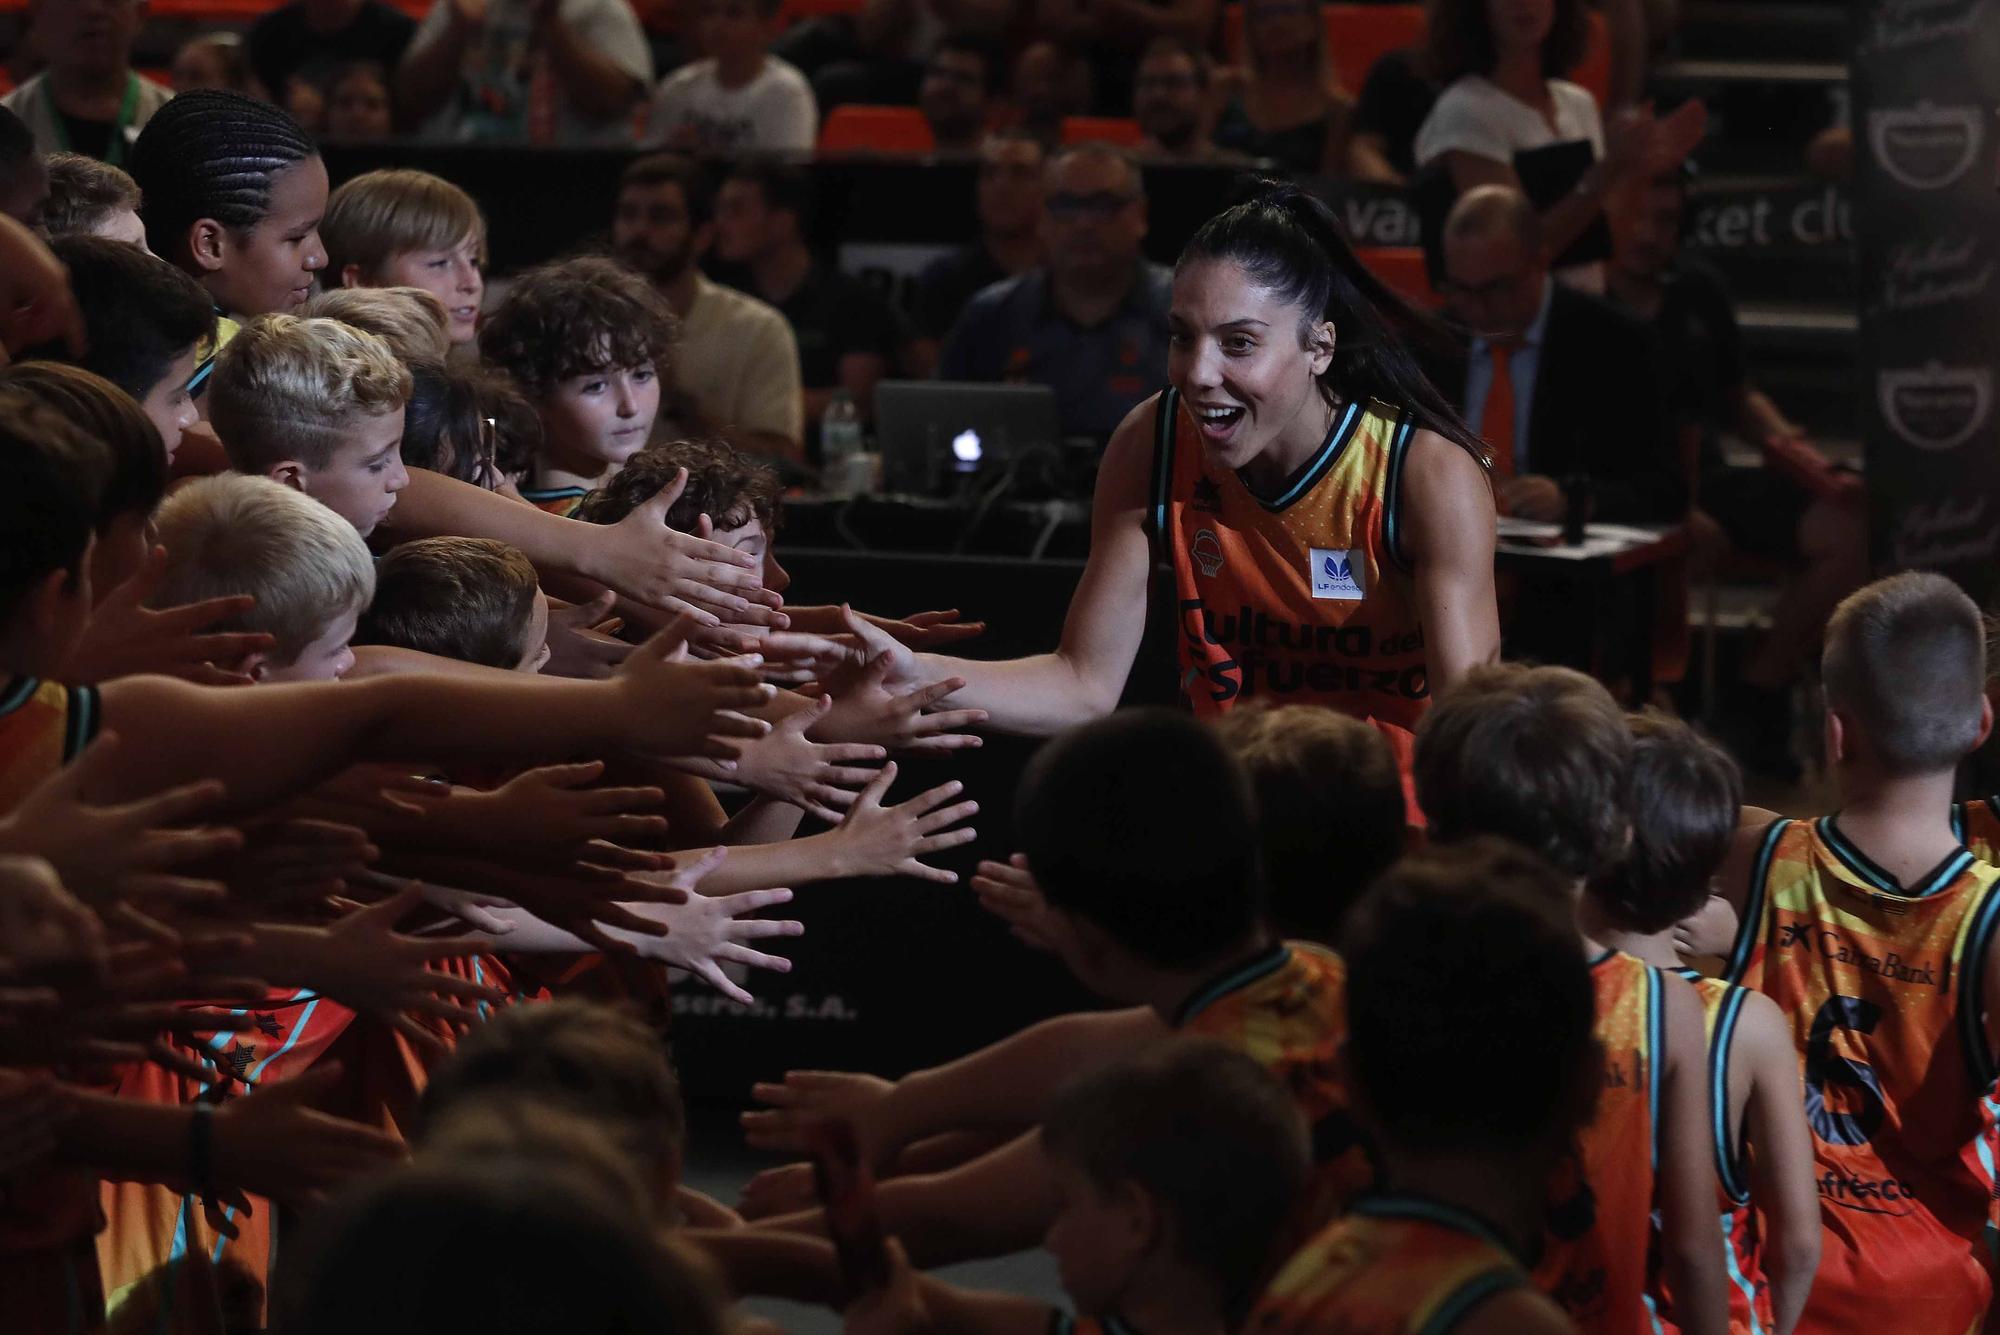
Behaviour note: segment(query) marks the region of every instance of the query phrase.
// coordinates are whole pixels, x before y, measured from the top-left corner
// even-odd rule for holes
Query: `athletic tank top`
[[[2000,912],[1999,871],[1959,850],[1913,887],[1903,887],[1842,835],[1833,816],[1814,821],[1775,820],[1759,844],[1740,933],[1728,961],[1728,976],[1769,994],[1787,1016],[1803,1059],[1806,1110],[1813,1137],[1824,1227],[1821,1263],[1800,1328],[1814,1333],[1900,1329],[1960,1333],[1980,1324],[1992,1289],[1981,1257],[1992,1205],[1991,1176],[1979,1158],[1990,1146],[1994,1069],[1984,1030],[1981,968]]]
[[[1720,1229],[1724,1240],[1731,1335],[1770,1335],[1774,1328],[1768,1282],[1762,1270],[1762,1229],[1751,1201],[1748,1168],[1740,1127],[1731,1125],[1729,1093],[1736,1025],[1748,991],[1740,986],[1684,968],[1672,970],[1694,986],[1703,1009],[1711,1115],[1711,1136],[1718,1186]],[[1677,1331],[1669,1296],[1656,1263],[1649,1296],[1662,1331]]]
[[[1664,1047],[1664,1017],[1661,972],[1630,955],[1607,950],[1590,963],[1596,1001],[1595,1033],[1604,1052],[1603,1082],[1596,1114],[1558,1168],[1551,1186],[1543,1253],[1533,1275],[1536,1286],[1556,1301],[1586,1335],[1638,1335],[1651,1329],[1645,1300],[1658,1143],[1658,1111]]]
[[[12,810],[37,785],[75,758],[96,734],[101,722],[98,693],[94,687],[70,687],[29,677],[13,677],[0,688],[0,815]]]
[[[1399,546],[1398,495],[1413,424],[1407,412],[1381,402],[1344,404],[1320,450],[1272,498],[1257,496],[1234,471],[1212,466],[1178,392],[1168,388],[1157,399],[1154,467],[1148,521],[1174,571],[1180,695],[1196,714],[1220,713],[1244,698],[1324,705],[1369,721],[1386,735],[1408,780],[1414,727],[1430,702],[1424,639],[1417,613],[1412,571]]]
[[[1299,1250],[1277,1273],[1244,1326],[1246,1335],[1447,1335],[1486,1299],[1528,1283],[1527,1273],[1492,1229],[1465,1211],[1414,1196],[1366,1196]]]
[[[1285,1084],[1311,1130],[1315,1168],[1302,1218],[1312,1218],[1315,1226],[1369,1186],[1374,1170],[1358,1127],[1349,1114],[1344,1087],[1337,1075],[1335,1056],[1346,1034],[1344,966],[1334,953],[1308,942],[1281,943],[1232,968],[1190,996],[1173,1019],[1177,1030],[1192,1036],[1213,1038],[1251,1057]],[[1293,1240],[1306,1236],[1302,1223]]]

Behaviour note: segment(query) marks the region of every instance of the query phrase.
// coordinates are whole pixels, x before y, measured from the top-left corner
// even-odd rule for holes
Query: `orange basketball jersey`
[[[1775,1329],[1767,1280],[1762,1270],[1762,1230],[1759,1215],[1750,1202],[1749,1167],[1739,1126],[1731,1126],[1729,1093],[1736,1026],[1747,991],[1741,986],[1682,968],[1673,971],[1694,986],[1703,1008],[1712,1125],[1711,1134],[1718,1185],[1720,1229],[1724,1239],[1731,1335],[1768,1335]],[[1676,1330],[1670,1298],[1657,1272],[1649,1295],[1664,1331]]]
[[[1292,1095],[1312,1131],[1315,1165],[1311,1206],[1320,1218],[1367,1189],[1374,1173],[1359,1131],[1348,1112],[1344,1088],[1336,1074],[1335,1055],[1346,1033],[1343,963],[1332,952],[1305,942],[1283,943],[1236,967],[1193,995],[1174,1019],[1181,1033],[1215,1039],[1246,1054],[1277,1076]]]
[[[27,677],[14,677],[0,688],[0,814],[12,809],[28,792],[75,757],[96,734],[101,720],[98,693],[93,687],[71,687]]]
[[[1472,1216],[1442,1203],[1409,1196],[1369,1196],[1355,1202],[1346,1215],[1323,1230],[1281,1268],[1245,1324],[1246,1335],[1446,1335],[1490,1296],[1526,1285],[1529,1276],[1493,1230]]]
[[[1149,522],[1174,570],[1180,693],[1198,715],[1222,712],[1244,698],[1324,705],[1370,721],[1387,735],[1405,775],[1409,773],[1413,729],[1430,702],[1424,639],[1416,608],[1412,571],[1399,546],[1397,503],[1402,469],[1413,427],[1410,415],[1382,402],[1345,404],[1320,450],[1271,498],[1254,493],[1235,472],[1210,463],[1190,414],[1174,389],[1159,395]]]
[[[1594,1119],[1582,1131],[1551,1185],[1543,1253],[1534,1271],[1534,1283],[1558,1303],[1586,1335],[1637,1334],[1652,1330],[1645,1297],[1658,1143],[1658,1106],[1665,1046],[1661,972],[1630,955],[1607,950],[1590,963],[1596,999],[1595,1033],[1604,1053],[1603,1083]]]
[[[2000,916],[1999,871],[1959,850],[1914,886],[1903,887],[1842,835],[1834,817],[1811,821],[1775,820],[1761,841],[1739,935],[1728,962],[1728,975],[1771,996],[1790,1021],[1803,1062],[1807,1116],[1813,1135],[1824,1225],[1822,1261],[1799,1329],[1814,1334],[1899,1328],[1955,1334],[1979,1327],[1993,1288],[1982,1258],[1993,1194],[1979,1155],[1992,1131],[1993,1059],[1984,1033],[1981,967]]]

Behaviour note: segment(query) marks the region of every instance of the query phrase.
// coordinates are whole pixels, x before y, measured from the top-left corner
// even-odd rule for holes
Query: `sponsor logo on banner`
[[[1892,541],[1895,567],[1930,569],[1989,562],[2000,549],[2000,518],[1996,518],[1988,495],[1969,493],[1912,503],[1896,521]]]
[[[1985,426],[1991,409],[1992,373],[1991,367],[1945,366],[1932,361],[1921,368],[1879,371],[1877,376],[1878,406],[1881,416],[1901,440],[1915,448],[1933,451],[1951,450],[1965,443]]]
[[[1938,190],[1954,184],[1978,159],[1983,142],[1984,111],[1977,105],[1940,106],[1921,100],[1915,106],[1871,111],[1868,116],[1868,139],[1876,162],[1896,181],[1913,190]]]
[[[1886,258],[1876,311],[1883,312],[1904,312],[1928,309],[1981,297],[1991,285],[1995,267],[1975,235],[1901,243],[1890,248]]]
[[[1976,32],[1988,0],[1883,0],[1872,22],[1864,28],[1859,49],[1865,53],[1901,51],[1942,41],[1967,38]]]

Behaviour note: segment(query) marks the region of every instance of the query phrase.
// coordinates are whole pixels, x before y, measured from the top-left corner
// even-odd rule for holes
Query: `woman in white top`
[[[1580,62],[1589,38],[1588,16],[1580,0],[1438,0],[1430,10],[1428,56],[1446,88],[1416,136],[1414,154],[1419,171],[1441,161],[1457,194],[1487,183],[1521,187],[1513,162],[1514,153],[1567,141],[1588,141],[1596,160],[1573,190],[1541,212],[1541,230],[1550,255],[1560,254],[1600,213],[1605,193],[1622,179],[1645,169],[1653,136],[1651,117],[1615,117],[1609,143],[1597,103],[1587,90],[1560,77]],[[1589,265],[1590,273],[1563,274],[1589,287],[1600,266]]]

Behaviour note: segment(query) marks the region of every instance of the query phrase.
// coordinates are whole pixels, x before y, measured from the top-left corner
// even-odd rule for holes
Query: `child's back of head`
[[[1579,879],[1611,864],[1622,851],[1627,831],[1625,798],[1632,743],[1623,713],[1603,685],[1569,668],[1498,664],[1473,669],[1438,700],[1418,727],[1413,768],[1419,802],[1439,843],[1485,833],[1507,838],[1540,855],[1558,870]]]
[[[546,616],[537,614],[541,599],[536,569],[518,549],[492,539],[441,537],[404,543],[391,550],[377,565],[374,597],[357,628],[355,643],[389,645],[504,670],[526,669],[539,662],[545,648]]]
[[[137,212],[141,199],[138,184],[120,168],[82,154],[64,152],[52,154],[45,159],[49,192],[44,211],[44,226],[51,239],[77,235],[100,236],[138,247],[145,245],[144,229]]]
[[[722,1335],[722,1307],[710,1274],[572,1168],[504,1159],[421,1162],[365,1180],[312,1215],[297,1245],[286,1249],[274,1289],[275,1335],[433,1335],[441,1331],[476,1330],[492,1335],[662,1335]]]
[[[330,679],[344,674],[352,659],[348,647],[356,620],[372,598],[375,566],[365,544],[348,521],[308,497],[266,478],[229,474],[195,480],[177,489],[160,507],[157,517],[158,538],[168,551],[168,567],[155,601],[163,607],[246,593],[256,598],[254,606],[226,628],[271,634],[276,644],[245,668],[260,680]]]
[[[1212,1039],[1175,1039],[1131,1060],[1096,1070],[1073,1083],[1055,1100],[1041,1126],[1040,1139],[1060,1178],[1071,1175],[1103,1202],[1135,1187],[1147,1197],[1157,1223],[1151,1246],[1169,1248],[1175,1268],[1198,1275],[1211,1284],[1223,1316],[1232,1322],[1247,1309],[1282,1228],[1304,1191],[1311,1168],[1311,1147],[1303,1118],[1284,1084],[1253,1059]],[[1076,1258],[1103,1254],[1074,1232],[1101,1218],[1092,1211],[1086,1219],[1066,1208],[1049,1231],[1049,1245],[1062,1261],[1073,1301],[1087,1314],[1105,1313],[1135,1275],[1103,1273]]]
[[[1358,1108],[1381,1144],[1419,1155],[1550,1153],[1590,1118],[1598,1071],[1594,989],[1568,904],[1569,889],[1563,876],[1541,860],[1501,839],[1476,839],[1413,854],[1389,871],[1353,912],[1346,935],[1349,1086]],[[1486,1090],[1491,1097],[1467,1099],[1469,1089]]]
[[[616,1008],[581,1001],[561,1000],[552,1003],[507,1008],[470,1032],[431,1077],[419,1110],[419,1140],[451,1110],[501,1095],[526,1097],[595,1123],[615,1142],[664,1203],[677,1187],[685,1137],[685,1113],[678,1082],[654,1031],[634,1016]]]
[[[1272,927],[1283,936],[1335,945],[1343,918],[1367,886],[1402,854],[1405,842],[1403,787],[1394,755],[1381,733],[1365,722],[1333,710],[1304,705],[1244,706],[1213,719],[1213,726],[1244,767],[1254,792]]]
[[[1985,630],[1978,606],[1952,581],[1934,573],[1908,572],[1882,579],[1853,593],[1836,608],[1827,626],[1821,666],[1827,709],[1842,723],[1851,759],[1862,759],[1889,776],[1931,774],[1952,768],[1979,743],[1984,726]]]
[[[1094,926],[1119,947],[1153,968],[1189,970],[1215,966],[1249,949],[1263,928],[1263,894],[1251,797],[1240,766],[1212,730],[1184,713],[1163,709],[1129,709],[1080,726],[1053,739],[1030,761],[1018,788],[1015,819],[1020,846],[1051,907]]]
[[[443,362],[450,354],[449,321],[443,302],[433,294],[417,287],[335,288],[316,294],[296,310],[299,318],[330,318],[381,338],[399,362],[413,369],[419,364]]]
[[[1739,821],[1743,802],[1741,774],[1732,757],[1685,722],[1652,710],[1629,717],[1634,742],[1628,790],[1630,841],[1617,862],[1590,878],[1586,894],[1595,907],[1618,929],[1650,935],[1661,932],[1700,910],[1711,892],[1711,880],[1726,858]]]
[[[655,1184],[640,1175],[627,1149],[612,1140],[601,1119],[584,1117],[541,1098],[502,1090],[485,1092],[479,1099],[457,1101],[426,1126],[419,1150],[425,1160],[482,1162],[539,1163],[586,1177],[630,1217],[642,1220],[656,1217]]]

